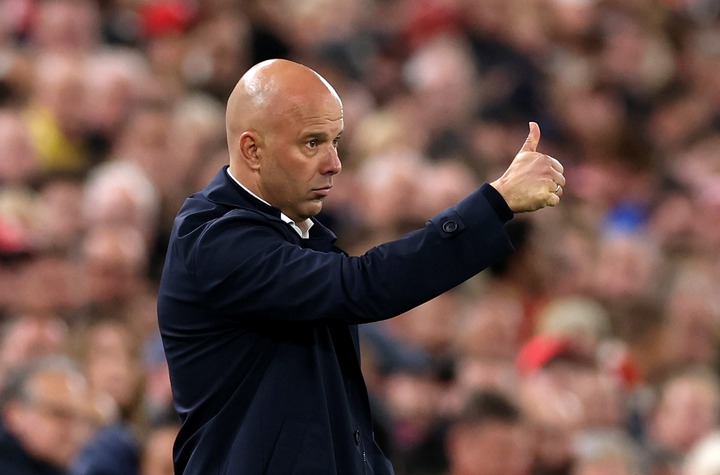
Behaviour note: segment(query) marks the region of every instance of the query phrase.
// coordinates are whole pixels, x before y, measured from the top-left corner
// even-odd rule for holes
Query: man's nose
[[[342,165],[339,156],[338,151],[336,147],[330,147],[322,170],[322,174],[329,174],[334,175],[340,173],[342,169]]]

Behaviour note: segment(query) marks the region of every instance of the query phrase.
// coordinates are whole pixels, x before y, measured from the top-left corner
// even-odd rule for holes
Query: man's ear
[[[240,158],[250,169],[256,170],[260,167],[261,144],[260,139],[255,131],[244,131],[239,138],[239,144]]]

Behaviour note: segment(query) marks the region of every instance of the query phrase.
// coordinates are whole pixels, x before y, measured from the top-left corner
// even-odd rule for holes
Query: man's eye
[[[338,137],[333,140],[333,147],[337,148],[337,147],[339,143],[340,138]]]
[[[307,144],[310,148],[314,148],[318,146],[318,141],[316,140],[311,140],[307,142]]]

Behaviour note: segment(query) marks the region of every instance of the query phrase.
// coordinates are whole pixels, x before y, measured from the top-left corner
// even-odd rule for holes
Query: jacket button
[[[360,446],[361,442],[361,434],[360,430],[356,430],[354,434],[354,440],[357,446]]]
[[[454,232],[458,227],[457,223],[454,221],[446,221],[442,226],[443,231],[450,233]]]

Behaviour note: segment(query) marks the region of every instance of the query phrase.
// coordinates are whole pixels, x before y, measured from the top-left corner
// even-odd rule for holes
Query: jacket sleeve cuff
[[[495,211],[499,219],[504,223],[506,223],[514,217],[514,214],[498,191],[488,183],[482,185],[480,191],[490,204]]]

